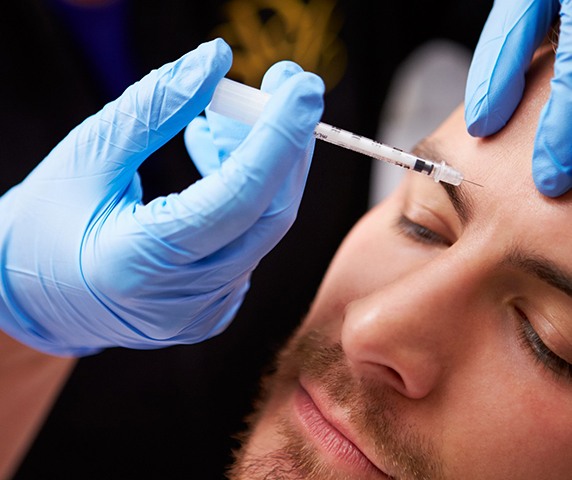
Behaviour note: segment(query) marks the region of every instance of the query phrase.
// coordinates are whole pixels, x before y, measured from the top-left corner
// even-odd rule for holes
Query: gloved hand
[[[0,328],[22,342],[51,354],[86,355],[108,346],[156,348],[174,344],[198,342],[224,330],[234,316],[248,288],[250,274],[262,256],[276,244],[293,222],[308,170],[313,146],[313,130],[323,111],[323,84],[317,76],[305,72],[292,76],[279,87],[251,132],[218,168],[209,169],[209,175],[184,190],[142,205],[137,168],[150,154],[184,128],[207,105],[218,82],[231,65],[231,49],[221,40],[216,40],[151,73],[110,104],[75,128],[22,183],[0,198]]]
[[[521,99],[525,83],[524,76],[534,52],[544,38],[559,13],[561,18],[560,33],[555,66],[555,77],[552,82],[550,97],[541,114],[535,141],[533,157],[533,177],[538,189],[545,195],[557,196],[572,188],[572,141],[570,135],[572,118],[572,0],[496,0],[483,30],[470,67],[466,90],[465,117],[469,133],[475,136],[487,136],[496,132],[506,124]]]

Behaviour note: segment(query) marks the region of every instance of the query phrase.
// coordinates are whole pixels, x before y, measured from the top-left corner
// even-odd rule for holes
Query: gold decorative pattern
[[[218,26],[213,32],[213,36],[224,38],[233,48],[234,61],[229,76],[246,84],[258,87],[263,75],[270,66],[280,60],[291,60],[297,63],[305,70],[314,72],[324,79],[327,89],[331,90],[341,79],[345,71],[347,63],[347,55],[345,46],[338,36],[342,25],[342,19],[334,0],[231,0],[222,6],[224,15],[229,21]]]

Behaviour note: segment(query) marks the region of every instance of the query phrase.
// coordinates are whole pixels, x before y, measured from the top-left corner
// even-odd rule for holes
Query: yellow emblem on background
[[[347,55],[345,47],[338,36],[342,23],[340,16],[334,11],[336,5],[334,0],[231,0],[222,7],[228,22],[218,26],[212,34],[223,38],[232,46],[234,59],[229,76],[246,84],[258,87],[263,75],[270,66],[280,60],[291,60],[297,63],[305,70],[316,73],[324,79],[327,89],[331,90],[341,79],[346,69]]]

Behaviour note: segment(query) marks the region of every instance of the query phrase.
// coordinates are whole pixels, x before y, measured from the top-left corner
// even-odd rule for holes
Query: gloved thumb
[[[465,119],[468,131],[473,136],[482,137],[490,135],[501,129],[510,119],[521,99],[525,84],[525,75],[535,50],[545,36],[558,10],[559,5],[557,0],[538,1],[530,0],[516,2],[512,0],[496,0],[484,26],[472,60],[467,80],[465,96]]]
[[[570,125],[572,125],[572,15],[571,2],[566,2],[562,6],[560,32],[556,54],[554,77],[551,82],[551,91],[549,99],[541,113],[535,140],[533,159],[533,177],[536,185],[540,192],[551,197],[556,197],[568,191],[572,186],[572,151],[570,147]]]

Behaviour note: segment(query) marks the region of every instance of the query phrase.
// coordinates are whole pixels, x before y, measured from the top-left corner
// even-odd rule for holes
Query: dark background
[[[224,334],[200,344],[149,351],[137,351],[115,348],[80,360],[15,478],[19,480],[36,479],[222,478],[234,443],[232,433],[239,431],[257,389],[258,378],[274,352],[304,315],[339,241],[367,208],[370,162],[364,157],[320,143],[317,147],[298,221],[280,245],[263,260],[252,277],[252,287],[235,321]],[[80,47],[59,17],[42,0],[15,0],[4,4],[0,18],[0,85],[0,159],[2,166],[0,194],[21,180],[73,126],[97,110],[113,96],[104,88]],[[449,38],[473,49],[493,1],[339,1],[336,10],[343,22],[338,36],[347,49],[347,64],[342,80],[327,92],[324,121],[372,137],[376,132],[379,115],[393,71],[414,47],[433,38]],[[222,1],[134,0],[129,5],[130,53],[136,78],[211,39],[214,28],[226,21]],[[179,136],[145,163],[141,172],[146,199],[183,189],[197,177]],[[262,8],[262,20],[273,12]]]

